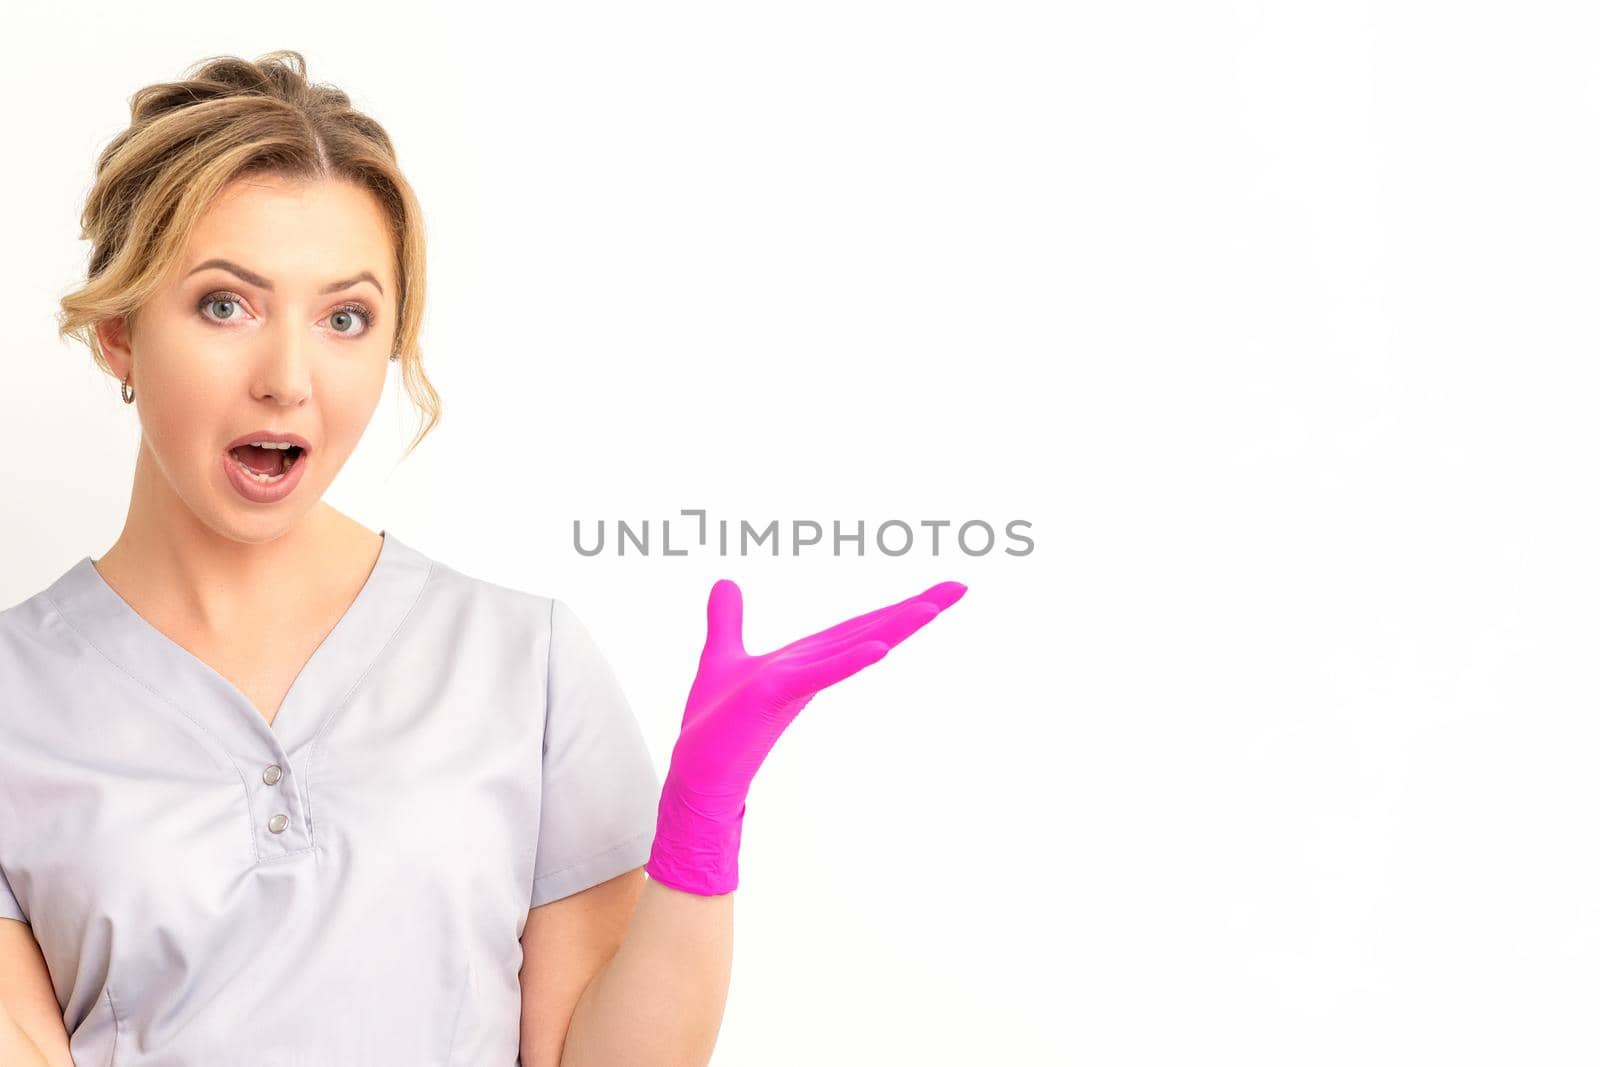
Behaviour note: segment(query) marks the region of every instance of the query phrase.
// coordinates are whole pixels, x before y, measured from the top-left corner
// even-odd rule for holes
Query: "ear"
[[[95,324],[94,330],[104,356],[119,380],[127,377],[131,369],[131,325],[125,315],[103,320]]]

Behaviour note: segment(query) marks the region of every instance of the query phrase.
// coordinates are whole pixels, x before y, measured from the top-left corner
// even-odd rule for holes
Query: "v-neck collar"
[[[100,575],[87,555],[44,591],[72,628],[129,677],[215,735],[236,755],[293,757],[314,740],[328,719],[343,706],[418,600],[433,564],[429,558],[383,529],[379,555],[367,579],[344,614],[311,655],[287,691],[271,724],[234,683],[144,619]]]

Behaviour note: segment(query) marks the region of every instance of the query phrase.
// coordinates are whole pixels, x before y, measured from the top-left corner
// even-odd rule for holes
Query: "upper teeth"
[[[287,442],[280,442],[263,441],[259,442],[250,442],[251,446],[265,448],[287,449],[295,446],[291,443]]]

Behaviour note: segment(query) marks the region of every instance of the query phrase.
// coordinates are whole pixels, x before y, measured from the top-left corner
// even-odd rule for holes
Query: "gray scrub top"
[[[0,917],[28,922],[47,963],[78,1067],[318,1067],[452,1065],[507,1067],[519,1063],[521,943],[529,910],[643,865],[652,843],[660,784],[637,720],[592,636],[563,601],[471,578],[384,534],[379,558],[359,594],[298,675],[270,726],[239,689],[134,612],[84,557],[46,589],[0,613]]]

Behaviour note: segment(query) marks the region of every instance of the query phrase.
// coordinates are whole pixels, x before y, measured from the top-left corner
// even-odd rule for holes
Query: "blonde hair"
[[[394,146],[381,124],[351,106],[348,95],[332,85],[308,82],[302,54],[280,49],[251,62],[235,56],[212,56],[191,66],[182,80],[145,86],[130,98],[131,123],[102,150],[81,217],[81,238],[92,242],[87,281],[60,300],[59,335],[86,343],[98,367],[115,376],[93,328],[101,321],[124,316],[131,327],[136,311],[154,294],[184,251],[196,223],[224,187],[242,175],[268,173],[295,180],[341,179],[355,183],[373,195],[387,217],[396,257],[399,314],[391,360],[399,361],[406,390],[424,418],[407,451],[408,455],[440,419],[441,401],[423,369],[419,338],[425,295],[425,236],[419,202],[398,167]]]

